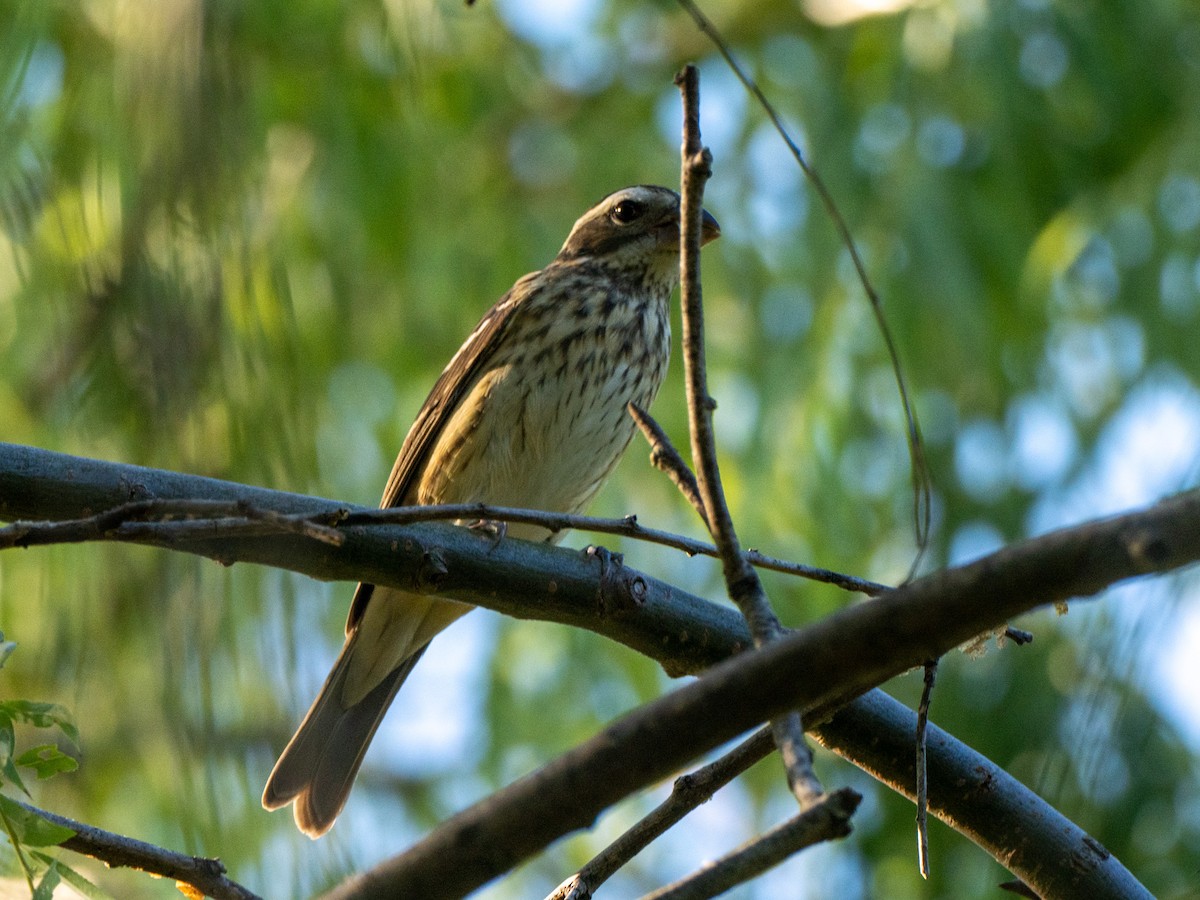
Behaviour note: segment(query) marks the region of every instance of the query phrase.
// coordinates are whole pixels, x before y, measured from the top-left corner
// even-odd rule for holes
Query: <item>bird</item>
[[[654,185],[634,185],[607,195],[577,220],[557,255],[545,268],[524,276],[487,312],[439,376],[405,438],[384,491],[381,507],[454,503],[479,503],[565,513],[581,513],[614,469],[635,432],[627,404],[649,407],[663,381],[671,354],[669,299],[679,281],[680,197],[674,190]],[[369,744],[397,692],[436,635],[474,607],[456,600],[360,583],[352,599],[342,649],[321,690],[266,782],[261,804],[270,811],[291,804],[298,830],[315,840],[330,829],[343,808]],[[500,537],[556,542],[564,533],[516,522],[498,529]],[[705,244],[721,235],[716,219],[702,211],[701,240]]]

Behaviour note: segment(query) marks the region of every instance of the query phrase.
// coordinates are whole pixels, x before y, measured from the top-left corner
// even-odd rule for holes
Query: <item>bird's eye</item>
[[[636,200],[622,200],[614,206],[611,212],[611,219],[619,225],[627,225],[637,220],[644,214],[646,207],[644,203]]]

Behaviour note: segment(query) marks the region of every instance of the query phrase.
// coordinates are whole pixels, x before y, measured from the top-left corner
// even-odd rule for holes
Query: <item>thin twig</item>
[[[651,446],[651,463],[668,476],[696,511],[707,528],[709,527],[708,516],[695,476],[658,422],[647,412],[635,403],[629,402],[628,407],[631,416]]]
[[[712,763],[676,779],[671,793],[665,801],[636,823],[551,893],[545,900],[580,900],[589,896],[615,872],[694,809],[708,801],[717,791],[775,749],[770,728],[764,728]]]
[[[691,556],[701,555],[720,559],[720,551],[712,544],[669,532],[640,525],[635,514],[619,518],[606,518],[539,511],[474,503],[401,507],[347,511],[342,521],[346,525],[381,523],[404,524],[426,521],[457,520],[480,520],[539,525],[553,532],[567,529],[613,534],[677,549]],[[893,590],[891,586],[850,575],[777,558],[748,548],[745,553],[748,562],[757,567],[833,585],[849,591],[875,597]]]
[[[918,553],[912,564],[907,580],[913,577],[928,546],[931,520],[931,481],[918,419],[899,360],[899,354],[884,315],[881,300],[869,277],[850,230],[829,189],[786,129],[779,114],[755,81],[738,62],[717,29],[692,0],[678,0],[679,4],[691,17],[701,32],[709,38],[737,78],[763,109],[821,200],[848,253],[868,299],[885,344],[906,418],[906,434],[912,466],[913,515]]]
[[[725,498],[718,465],[712,419],[714,404],[708,392],[705,357],[702,291],[700,276],[701,224],[704,185],[711,173],[711,155],[701,142],[699,118],[699,72],[690,64],[675,78],[683,99],[683,127],[681,189],[681,272],[682,338],[690,439],[697,484],[707,514],[707,522],[720,556],[728,592],[745,617],[756,646],[765,646],[785,632],[769,603],[759,577],[742,552]],[[805,740],[802,720],[798,711],[781,714],[771,723],[792,791],[804,810],[816,802],[825,793],[812,770],[812,754]]]
[[[689,555],[719,558],[719,551],[711,544],[639,524],[636,517],[605,518],[475,504],[455,504],[354,510],[343,508],[312,513],[281,513],[241,501],[217,501],[198,499],[164,499],[125,503],[91,516],[55,522],[21,521],[0,528],[0,549],[89,541],[157,539],[182,542],[203,537],[250,537],[292,532],[338,547],[345,539],[334,525],[406,524],[447,520],[486,520],[539,525],[551,531],[570,529],[613,534],[677,549]],[[758,567],[837,586],[845,590],[877,596],[892,588],[876,582],[747,550],[747,560]]]
[[[279,533],[293,533],[337,546],[343,542],[344,536],[331,526],[339,519],[336,513],[289,515],[240,501],[197,499],[152,499],[127,502],[87,517],[55,522],[16,522],[0,529],[0,550],[49,544],[130,538],[153,534],[183,536],[209,530],[231,530],[240,535]],[[141,525],[152,526],[149,530],[140,529]]]
[[[241,885],[225,877],[225,866],[217,859],[189,856],[79,822],[20,802],[24,809],[52,823],[72,830],[75,834],[61,843],[61,847],[99,860],[112,868],[129,867],[191,885],[215,900],[261,900],[258,896]]]
[[[932,692],[934,687],[938,665],[936,659],[925,662],[923,688],[917,712],[916,733],[915,737],[916,755],[915,769],[916,775],[916,815],[919,871],[923,878],[928,879],[930,872],[929,862],[928,817],[927,730]]]
[[[820,842],[847,836],[851,832],[850,818],[862,799],[853,789],[843,788],[823,796],[815,805],[757,838],[730,854],[683,879],[645,896],[642,900],[705,900],[715,897],[777,865],[801,850]]]

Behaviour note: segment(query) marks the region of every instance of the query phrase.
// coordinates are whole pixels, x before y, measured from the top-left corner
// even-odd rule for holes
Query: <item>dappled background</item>
[[[896,387],[861,288],[822,208],[766,119],[685,15],[672,3],[580,0],[209,2],[5,3],[0,10],[0,440],[374,504],[409,424],[435,377],[481,314],[520,275],[550,260],[578,214],[615,187],[677,181],[679,100],[670,78],[689,59],[701,65],[704,137],[716,156],[706,202],[725,234],[704,252],[710,360],[727,491],[742,540],[767,552],[887,582],[902,579],[914,555],[909,472]],[[1200,464],[1200,15],[1187,0],[709,2],[705,6],[838,197],[880,291],[921,413],[934,485],[934,538],[925,569],[962,561],[1031,534],[1142,504],[1197,483]],[[74,710],[82,735],[81,770],[36,787],[35,802],[100,826],[226,861],[233,877],[271,898],[303,897],[408,844],[442,818],[535,767],[672,684],[653,664],[592,634],[475,612],[438,639],[387,718],[339,825],[315,845],[258,803],[263,781],[336,654],[351,587],[141,548],[93,545],[0,555],[0,629],[20,646],[0,673],[0,695],[57,701]],[[1099,602],[1026,617],[1035,644],[946,659],[932,718],[1015,774],[1112,850],[1160,897],[1187,896],[1200,868],[1200,728],[1197,583],[1186,575],[1118,588]],[[820,756],[821,777],[866,792],[851,840],[808,852],[737,897],[990,897],[1005,871],[953,831],[933,823],[931,882],[916,875],[911,806],[839,761]],[[681,875],[795,811],[772,759],[701,808],[605,891],[624,898]],[[699,535],[694,516],[637,443],[592,511]],[[663,793],[664,785],[486,891],[488,898],[541,897]],[[714,600],[722,594],[714,564],[604,537],[634,565]],[[856,600],[833,589],[770,575],[766,584],[786,624],[799,625]],[[171,884],[82,866],[120,897],[173,897]],[[652,411],[682,446],[687,443],[678,364]],[[919,681],[910,675],[889,687],[912,702]]]

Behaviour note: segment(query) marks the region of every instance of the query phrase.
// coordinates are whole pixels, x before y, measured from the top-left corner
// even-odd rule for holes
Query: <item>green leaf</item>
[[[14,722],[20,721],[41,728],[57,727],[78,747],[79,735],[70,712],[64,707],[58,704],[40,701],[18,700],[0,701],[0,715],[4,715]]]
[[[34,769],[39,780],[43,780],[64,772],[73,772],[79,767],[76,758],[62,752],[54,744],[44,744],[30,749],[19,755],[14,761],[17,766],[25,767]]]
[[[9,641],[5,641],[2,632],[0,632],[0,668],[2,668],[17,646],[16,642]]]
[[[29,855],[46,864],[56,864],[58,872],[62,879],[82,895],[89,900],[113,900],[112,895],[80,874],[60,860],[55,860],[46,854],[34,851]]]
[[[53,900],[54,891],[60,883],[60,876],[57,861],[53,859],[38,883],[32,895],[32,900]]]
[[[0,810],[8,820],[20,842],[25,845],[34,846],[52,846],[60,844],[76,834],[72,829],[49,821],[37,813],[25,807],[8,797],[0,794]]]
[[[22,780],[11,753],[11,748],[6,752],[0,753],[0,776],[2,776],[4,781],[16,787],[28,796],[29,793]]]
[[[15,733],[12,718],[0,707],[0,763],[7,759],[13,752],[15,745]]]

